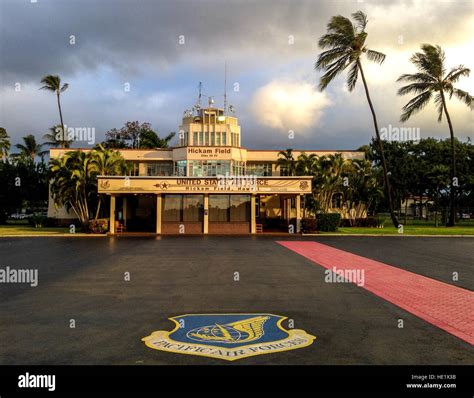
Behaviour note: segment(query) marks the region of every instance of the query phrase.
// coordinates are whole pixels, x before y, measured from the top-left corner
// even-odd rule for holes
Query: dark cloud
[[[318,76],[311,68],[318,51],[316,44],[330,17],[337,14],[347,15],[361,8],[369,14],[369,41],[372,46],[388,52],[415,50],[421,41],[434,41],[448,47],[468,40],[473,3],[469,1],[443,2],[330,0],[325,1],[253,0],[172,0],[168,1],[134,0],[37,0],[37,4],[26,0],[0,0],[0,125],[5,125],[15,140],[29,133],[43,134],[57,119],[53,101],[45,93],[37,91],[41,77],[47,74],[59,74],[72,85],[64,96],[64,108],[68,123],[94,125],[102,135],[108,128],[120,126],[125,120],[140,119],[153,122],[158,130],[165,132],[176,129],[184,108],[189,107],[194,99],[196,82],[203,80],[208,94],[221,95],[223,62],[228,61],[231,82],[239,81],[241,92],[230,94],[240,113],[245,145],[258,147],[289,146],[284,134],[261,125],[247,106],[258,89],[275,80],[317,83]],[[371,120],[356,128],[342,124],[338,113],[328,108],[322,118],[323,124],[311,127],[294,145],[350,148],[366,142]],[[332,92],[333,107],[347,109],[347,120],[358,120],[358,107],[335,87]],[[400,101],[394,100],[393,104],[381,102],[379,107],[382,114],[389,114]],[[119,96],[122,82],[132,82],[132,92],[127,96]],[[167,99],[164,104],[157,103],[155,109],[143,102],[162,95]],[[13,91],[15,82],[21,83],[23,88],[20,94]],[[464,130],[472,117],[463,115]],[[394,93],[393,80],[384,87]],[[76,44],[70,45],[70,35],[75,35]],[[290,34],[294,39],[294,45],[287,45]],[[180,45],[178,39],[184,35],[185,45]],[[398,42],[403,35],[403,46]]]

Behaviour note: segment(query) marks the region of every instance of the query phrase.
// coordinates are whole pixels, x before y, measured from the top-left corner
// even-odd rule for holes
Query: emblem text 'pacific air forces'
[[[252,356],[280,352],[306,347],[313,343],[316,338],[302,330],[296,329],[286,330],[281,326],[282,322],[287,317],[269,314],[190,314],[168,318],[175,323],[175,327],[171,332],[165,331],[157,331],[142,339],[148,347],[163,351],[222,359],[232,361]]]

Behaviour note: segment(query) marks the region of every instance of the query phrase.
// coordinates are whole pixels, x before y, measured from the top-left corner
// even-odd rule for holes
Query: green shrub
[[[301,221],[301,229],[303,233],[307,233],[317,231],[317,220],[314,218],[303,218]]]
[[[90,232],[98,234],[102,234],[108,232],[109,227],[108,226],[108,219],[98,219],[96,220],[91,220],[89,224],[89,228]]]
[[[386,224],[386,218],[385,218],[381,216],[377,216],[376,218],[375,216],[376,226],[378,228],[384,228],[385,222]]]
[[[41,228],[46,226],[47,225],[48,217],[43,215],[37,214],[33,214],[32,216],[28,218],[28,224],[36,228]]]
[[[322,213],[317,215],[317,229],[318,231],[327,232],[333,232],[337,231],[339,225],[341,220],[341,217],[339,213]]]

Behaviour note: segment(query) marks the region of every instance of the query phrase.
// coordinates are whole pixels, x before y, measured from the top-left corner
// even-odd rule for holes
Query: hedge
[[[318,231],[327,232],[336,232],[340,223],[341,219],[341,217],[339,213],[320,213],[322,214],[317,214],[317,229]]]

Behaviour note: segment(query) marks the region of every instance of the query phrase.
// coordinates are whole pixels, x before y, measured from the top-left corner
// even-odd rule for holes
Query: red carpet
[[[279,241],[279,244],[328,269],[335,267],[339,270],[364,270],[365,280],[363,288],[395,305],[471,344],[474,344],[474,292],[442,282],[354,254],[315,242]]]

